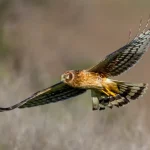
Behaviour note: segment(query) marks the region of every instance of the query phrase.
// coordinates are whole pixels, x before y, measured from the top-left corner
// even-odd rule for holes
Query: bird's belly
[[[82,71],[78,77],[77,77],[75,81],[74,79],[74,87],[82,88],[87,89],[100,89],[104,86],[101,85],[103,85],[102,81],[103,83],[103,78],[98,74],[97,73],[93,73],[85,71]]]
[[[103,88],[101,80],[93,80],[95,81],[91,80],[93,81],[87,80],[86,82],[82,82],[81,85],[82,88],[89,89],[102,89]]]

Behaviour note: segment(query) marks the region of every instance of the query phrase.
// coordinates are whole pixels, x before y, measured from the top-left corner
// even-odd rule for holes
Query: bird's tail
[[[126,98],[130,100],[135,100],[137,99],[144,94],[148,86],[148,84],[142,83],[129,83],[121,81],[118,81],[114,80],[115,84],[116,82],[119,90],[119,93],[121,96]]]
[[[95,108],[93,104],[93,110],[97,110],[97,109],[102,110],[106,109],[104,108],[106,107],[113,108],[113,106],[120,107],[125,105],[131,101],[129,100],[135,100],[137,99],[144,94],[147,88],[148,84],[142,83],[134,83],[136,84],[132,83],[124,82],[122,81],[112,80],[115,84],[116,82],[117,87],[119,92],[115,92],[116,96],[115,97],[113,96],[101,95],[104,93],[97,93],[96,97],[98,98],[99,102],[98,101],[99,107],[96,107],[96,109]],[[94,105],[94,102],[93,103]]]
[[[144,94],[148,86],[148,84],[142,83],[131,83],[120,81],[114,80],[112,81],[116,83],[119,90],[119,92],[115,99],[111,103],[117,106],[121,106],[127,104],[129,102],[131,101],[129,100],[135,100],[137,99]]]

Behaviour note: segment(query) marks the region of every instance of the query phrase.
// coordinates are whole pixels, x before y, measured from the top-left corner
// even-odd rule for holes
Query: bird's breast
[[[102,86],[102,79],[98,74],[90,72],[82,71],[81,71],[75,79],[74,82],[75,87],[82,88],[90,89],[93,88],[91,89],[96,88],[101,88]]]

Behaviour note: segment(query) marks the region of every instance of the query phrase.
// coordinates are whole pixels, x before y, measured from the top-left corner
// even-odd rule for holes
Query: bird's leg
[[[101,90],[102,92],[108,96],[110,96],[108,92],[104,90]]]
[[[111,96],[116,97],[116,94],[108,89],[107,87],[104,88],[106,89],[101,91],[107,95],[107,96]]]

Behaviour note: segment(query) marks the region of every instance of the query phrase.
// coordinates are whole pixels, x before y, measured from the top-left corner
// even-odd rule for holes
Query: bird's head
[[[70,83],[74,80],[75,76],[75,71],[73,70],[69,70],[71,71],[68,71],[61,75],[61,81],[63,81],[63,82],[68,84],[69,83]]]

